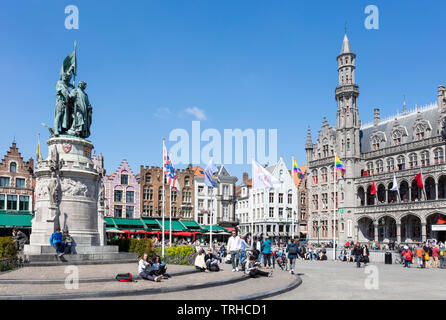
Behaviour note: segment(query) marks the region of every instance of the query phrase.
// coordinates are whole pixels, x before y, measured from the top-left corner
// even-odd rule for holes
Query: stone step
[[[135,253],[113,252],[109,253],[105,253],[89,254],[74,254],[66,255],[59,257],[54,253],[52,254],[26,255],[26,266],[45,266],[61,264],[86,264],[117,263],[121,262],[122,263],[136,262],[137,258],[137,254]]]
[[[72,247],[72,252],[78,254],[88,254],[109,253],[118,253],[119,251],[118,246],[84,246],[78,245]],[[25,255],[40,254],[55,254],[56,251],[55,248],[49,245],[47,246],[25,245]]]
[[[77,288],[73,288],[62,283],[34,285],[20,284],[0,284],[0,300],[5,299],[16,299],[20,300],[25,299],[44,299],[48,300],[61,299],[81,299],[103,297],[116,297],[132,295],[139,295],[143,294],[152,295],[169,292],[174,292],[201,288],[222,286],[223,285],[246,280],[248,279],[245,275],[240,272],[235,274],[234,273],[222,271],[217,273],[208,273],[202,272],[176,277],[160,282],[156,282],[145,280],[141,280],[133,282],[117,282],[79,283]]]
[[[119,299],[197,299],[201,300],[208,299],[258,299],[273,294],[277,294],[294,288],[300,284],[300,278],[283,271],[275,271],[271,278],[265,278],[251,279],[242,272],[231,272],[231,268],[225,266],[221,272],[200,272],[176,277],[172,271],[173,277],[168,280],[163,280],[159,283],[145,280],[141,280],[134,282],[122,282],[86,283],[80,282],[77,289],[66,287],[64,283],[43,284],[39,285],[15,284],[0,284],[0,299]],[[188,268],[193,271],[193,266]]]

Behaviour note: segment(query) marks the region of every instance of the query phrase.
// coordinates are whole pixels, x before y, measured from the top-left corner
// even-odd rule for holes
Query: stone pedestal
[[[47,142],[49,150],[47,159],[38,161],[36,166],[35,209],[35,215],[32,220],[32,230],[30,238],[30,245],[25,246],[25,254],[46,254],[55,249],[49,248],[49,240],[52,233],[59,227],[62,231],[67,229],[73,239],[76,253],[82,254],[99,253],[118,253],[117,247],[106,247],[105,236],[105,221],[103,217],[104,207],[98,208],[98,195],[102,181],[103,168],[94,164],[91,158],[92,144],[88,140],[70,136],[51,137]]]

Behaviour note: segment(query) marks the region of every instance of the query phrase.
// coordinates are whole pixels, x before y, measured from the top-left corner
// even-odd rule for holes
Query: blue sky
[[[5,154],[14,138],[24,158],[35,157],[37,134],[41,133],[42,143],[48,138],[48,131],[41,126],[41,122],[52,123],[55,103],[55,85],[62,59],[72,51],[74,39],[78,41],[78,80],[85,80],[93,110],[92,141],[98,151],[103,153],[108,174],[115,170],[123,158],[127,159],[135,172],[139,172],[139,165],[161,165],[161,140],[177,127],[191,131],[191,121],[197,118],[186,111],[196,108],[205,114],[200,128],[229,129],[278,129],[278,154],[283,156],[289,166],[293,153],[299,164],[304,164],[307,126],[311,125],[314,142],[324,116],[334,125],[336,115],[335,88],[337,84],[336,57],[340,50],[344,33],[344,22],[348,21],[348,34],[353,51],[357,54],[356,80],[360,88],[359,113],[363,123],[372,121],[374,107],[380,107],[382,118],[402,109],[404,94],[409,108],[436,101],[437,85],[446,84],[446,43],[444,39],[446,3],[442,1],[411,1],[345,0],[329,1],[205,0],[109,1],[47,0],[43,1],[2,1],[0,5],[0,94],[1,100],[0,153]],[[364,27],[365,7],[371,3],[379,7],[380,30],[368,30]],[[79,30],[65,30],[65,7],[71,3],[79,7]],[[229,165],[229,171],[240,178],[242,172],[251,170],[250,165]]]

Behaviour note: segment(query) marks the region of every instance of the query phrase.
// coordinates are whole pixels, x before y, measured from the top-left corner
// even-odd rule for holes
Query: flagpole
[[[292,157],[292,182],[294,186],[295,184],[295,172],[294,167],[295,159],[293,155]],[[291,236],[293,242],[294,240],[294,215],[292,209],[291,210],[292,225],[292,229]]]
[[[426,202],[427,198],[427,197],[425,189],[425,185],[422,173],[421,167],[420,166],[421,179],[423,186],[424,199]],[[420,200],[421,202],[421,199]]]
[[[333,176],[334,180],[333,182],[334,186],[333,203],[333,248],[333,260],[336,260],[336,179],[336,172],[337,174],[336,167],[336,155],[335,153],[334,165]]]
[[[164,259],[165,247],[165,182],[165,161],[164,157],[165,143],[165,138],[163,138],[163,165],[162,172],[163,170],[162,181],[162,256]]]
[[[172,199],[171,186],[169,185],[169,220],[169,247],[173,246],[172,245],[172,210]]]
[[[211,188],[211,200],[210,217],[210,238],[209,247],[212,248],[212,234],[213,216],[213,209],[214,205],[213,194],[214,187],[208,187]]]

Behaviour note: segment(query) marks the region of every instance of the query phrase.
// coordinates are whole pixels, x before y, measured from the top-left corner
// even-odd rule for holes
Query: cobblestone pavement
[[[62,265],[58,266],[34,267],[26,267],[0,274],[0,279],[21,279],[25,280],[32,279],[64,279],[68,275],[65,273],[67,265]],[[119,273],[126,273],[130,272],[136,276],[138,267],[137,262],[133,263],[125,264],[84,265],[77,265],[79,273],[79,278],[85,279],[86,278],[104,278],[108,277],[113,278]],[[190,266],[170,265],[169,267],[169,272],[175,272],[187,270],[190,270]]]
[[[308,299],[312,300],[319,299],[430,299],[444,299],[446,295],[446,269],[418,269],[413,266],[408,269],[400,265],[371,264],[372,268],[366,268],[362,266],[359,270],[354,263],[331,261],[307,261],[297,260],[295,271],[300,274],[303,282],[299,287],[289,292],[270,298],[275,299],[299,300]],[[372,270],[376,267],[378,272],[378,289],[373,289],[372,277],[375,273],[365,273]]]
[[[140,290],[154,288],[168,288],[180,286],[193,286],[210,282],[228,280],[243,277],[243,272],[231,272],[231,266],[222,265],[223,270],[219,272],[204,272],[184,275],[165,280],[160,283],[145,280],[129,283],[113,281],[107,282],[80,283],[78,288],[71,289],[66,287],[64,283],[46,284],[0,284],[0,295],[35,295],[94,292]],[[164,293],[128,296],[104,298],[106,299],[151,300],[186,299],[196,300],[215,299],[230,299],[285,287],[296,279],[287,272],[276,269],[271,278],[262,277],[257,279],[249,279],[231,284],[210,288]],[[0,279],[65,279],[65,265],[56,267],[30,267],[20,269],[0,275]],[[79,278],[96,278],[113,277],[120,272],[136,272],[136,264],[117,264],[115,265],[93,265],[79,266]],[[171,272],[190,270],[195,267],[170,265],[167,269]]]
[[[213,288],[205,288],[201,289],[166,293],[151,295],[147,295],[131,296],[111,298],[120,300],[124,299],[133,300],[228,300],[248,296],[253,294],[272,290],[284,287],[291,283],[295,280],[295,276],[293,276],[287,272],[276,269],[274,269],[271,278],[263,277],[247,280]],[[241,271],[232,275],[242,275]],[[265,269],[266,272],[271,270]]]

